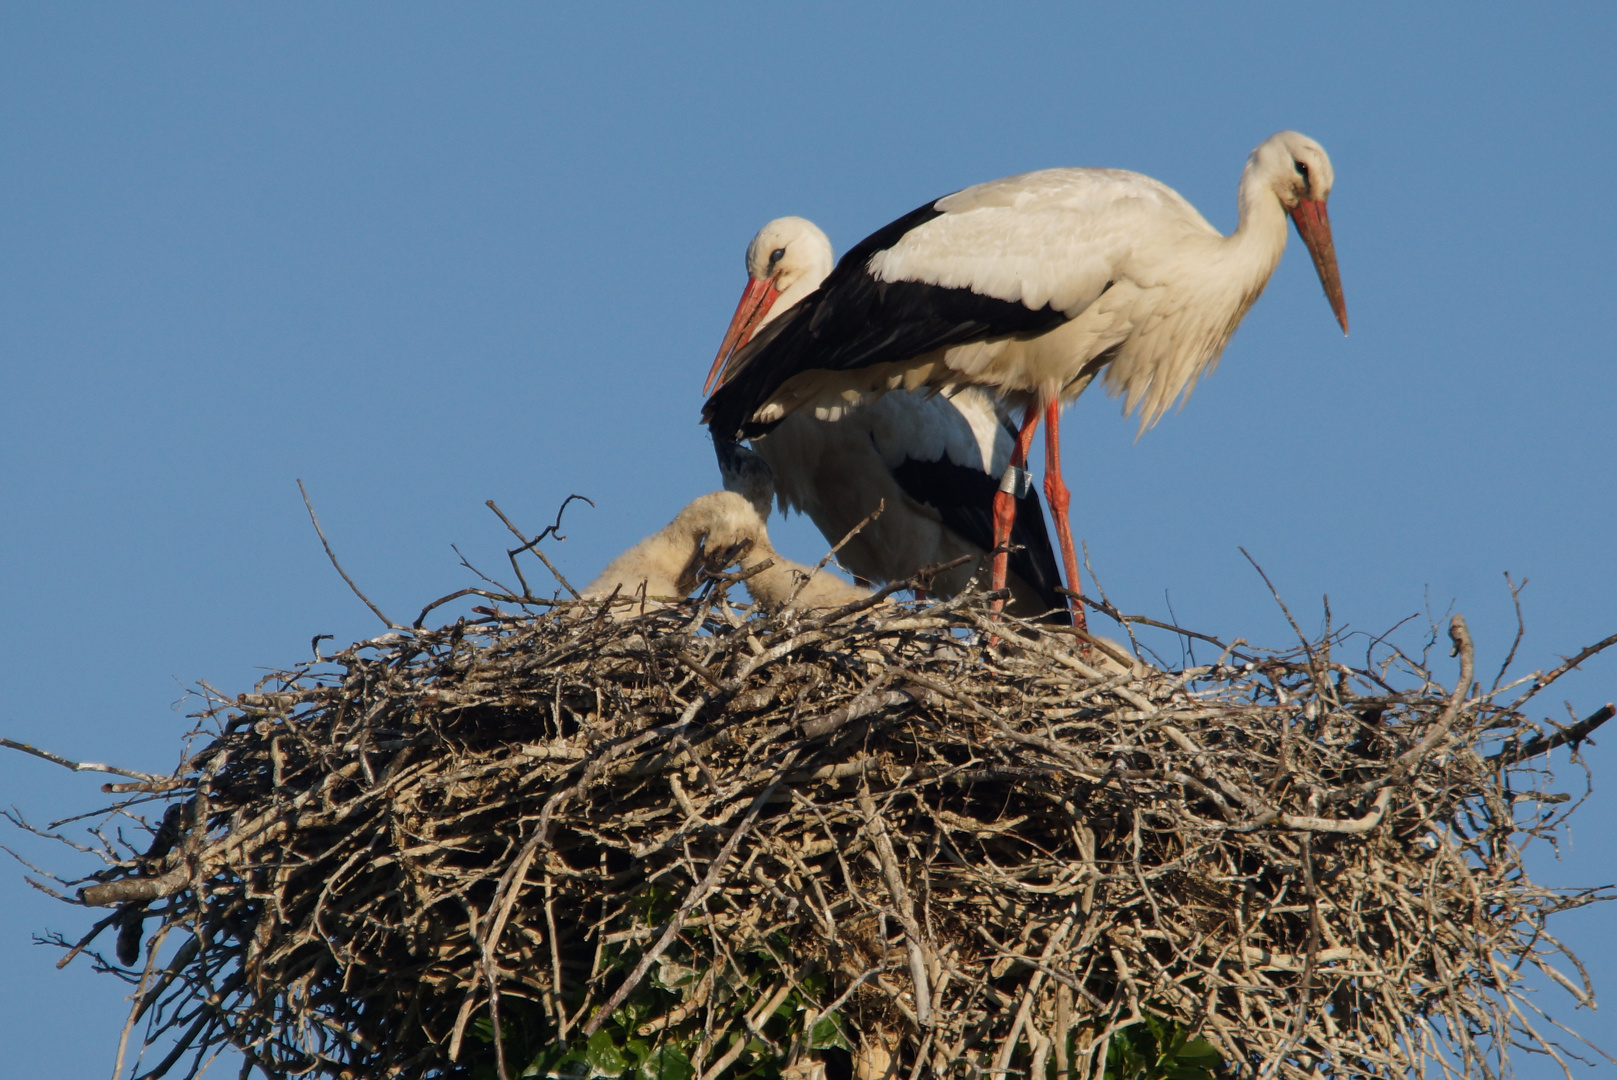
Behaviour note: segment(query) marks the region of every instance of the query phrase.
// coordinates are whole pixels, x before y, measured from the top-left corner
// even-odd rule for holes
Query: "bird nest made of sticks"
[[[107,865],[66,901],[113,909],[81,942],[57,942],[132,983],[133,1075],[191,1074],[229,1045],[269,1077],[759,1076],[1099,1075],[1112,1034],[1142,1023],[1199,1036],[1213,1072],[1281,1076],[1496,1075],[1512,1044],[1567,1055],[1528,993],[1536,971],[1590,1005],[1588,980],[1545,927],[1550,916],[1601,896],[1534,885],[1521,855],[1533,837],[1553,840],[1573,802],[1551,790],[1544,751],[1586,735],[1611,708],[1574,727],[1542,731],[1521,712],[1529,697],[1582,657],[1511,692],[1477,686],[1464,622],[1451,623],[1459,673],[1446,691],[1424,660],[1381,645],[1353,668],[1333,637],[1284,653],[1218,645],[1216,663],[1162,671],[1059,628],[992,619],[980,596],[902,606],[875,598],[831,612],[750,612],[730,606],[721,583],[695,602],[644,612],[628,601],[567,602],[386,636],[268,677],[250,694],[208,697],[193,752],[175,774],[106,786],[124,798],[93,831]],[[100,932],[116,933],[115,957],[95,952]],[[151,830],[137,844],[122,837],[132,820]]]

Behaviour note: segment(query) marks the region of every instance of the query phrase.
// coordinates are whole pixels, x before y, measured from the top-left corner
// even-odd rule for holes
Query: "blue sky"
[[[1244,155],[1273,130],[1295,127],[1327,146],[1338,177],[1330,206],[1353,332],[1343,340],[1298,242],[1195,398],[1141,439],[1099,392],[1067,412],[1064,448],[1077,532],[1119,606],[1225,636],[1284,646],[1291,634],[1238,545],[1260,561],[1309,630],[1327,593],[1336,620],[1376,633],[1417,612],[1463,611],[1487,663],[1498,666],[1515,626],[1503,573],[1527,577],[1525,669],[1617,631],[1612,341],[1617,14],[1599,4],[1518,10],[1452,5],[711,5],[74,6],[0,4],[0,733],[76,757],[165,771],[178,759],[189,683],[243,690],[265,670],[303,659],[316,632],[351,641],[380,629],[326,563],[294,486],[302,478],[349,573],[396,619],[469,582],[449,543],[490,568],[502,562],[506,535],[483,499],[536,529],[570,491],[587,494],[553,555],[576,581],[718,482],[698,413],[701,382],[743,283],[742,248],[769,217],[799,213],[823,226],[840,249],[925,200],[981,180],[1056,164],[1128,167],[1169,182],[1227,231]],[[0,872],[0,1043],[14,1075],[75,1078],[109,1071],[124,1008],[117,985],[28,942],[44,928],[75,936],[87,919],[30,891],[15,868]],[[1617,753],[1590,747],[1596,789],[1560,862],[1540,860],[1541,877],[1564,886],[1617,882]],[[0,754],[0,800],[43,822],[96,805],[98,780]],[[1594,659],[1539,703],[1541,715],[1586,714],[1617,695],[1617,656]],[[1617,948],[1597,911],[1570,915],[1560,927],[1608,996],[1617,992]],[[787,553],[813,560],[824,543],[799,519],[773,529]],[[1561,998],[1551,1012],[1593,1034],[1601,1026]]]

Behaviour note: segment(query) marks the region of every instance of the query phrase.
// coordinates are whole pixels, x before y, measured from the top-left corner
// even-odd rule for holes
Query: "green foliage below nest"
[[[668,1005],[639,995],[616,1013],[581,1046],[570,1047],[555,1040],[556,1030],[530,1009],[524,1019],[507,1019],[503,1026],[504,1048],[509,1060],[520,1066],[517,1077],[587,1080],[591,1078],[625,1078],[629,1080],[693,1080],[692,1055],[701,1037],[670,1038],[656,1044],[637,1034],[641,1022]],[[1105,1057],[1104,1080],[1218,1080],[1224,1064],[1215,1047],[1178,1024],[1148,1014],[1139,1022],[1113,1034]],[[792,1020],[813,1008],[805,1002],[788,998],[762,1027],[762,1036],[733,1036],[732,1046],[746,1038],[744,1052],[728,1076],[738,1080],[779,1080],[785,1069],[777,1048],[789,1036]],[[818,1016],[806,1045],[813,1052],[829,1056],[854,1050],[840,1016]],[[485,1018],[476,1022],[474,1032],[480,1045],[468,1063],[470,1080],[499,1080],[492,1023]],[[1053,1058],[1045,1070],[1052,1080],[1058,1074]],[[1011,1063],[1024,1069],[1027,1063],[1021,1055]],[[694,981],[696,972],[685,968],[685,974]]]

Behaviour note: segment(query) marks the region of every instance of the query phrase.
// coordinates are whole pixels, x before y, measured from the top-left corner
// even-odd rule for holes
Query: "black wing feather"
[[[919,282],[883,282],[870,275],[869,260],[913,229],[941,215],[933,201],[896,220],[848,250],[820,287],[738,352],[732,371],[705,404],[703,417],[719,436],[750,438],[764,434],[775,425],[755,423],[751,417],[786,380],[807,370],[848,370],[909,359],[942,347],[1005,336],[1036,335],[1064,322],[1068,316],[1048,306],[1037,309],[974,292],[967,288],[950,288]]]
[[[935,461],[905,460],[890,472],[905,494],[937,510],[945,526],[967,541],[989,552],[993,547],[992,501],[998,482],[978,468],[956,464],[945,458]],[[1061,584],[1060,570],[1046,526],[1041,502],[1035,490],[1018,499],[1008,563],[1009,570],[1035,589],[1055,622],[1070,625],[1071,617],[1065,599],[1054,590]]]

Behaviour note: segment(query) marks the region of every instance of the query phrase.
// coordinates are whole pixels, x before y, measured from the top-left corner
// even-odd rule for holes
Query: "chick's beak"
[[[751,278],[740,300],[704,386],[704,393],[710,393],[723,379],[725,366],[736,350],[747,343],[780,294],[772,278]]]
[[[1347,313],[1334,250],[1334,244],[1325,202],[1321,200],[1302,199],[1290,212],[1299,234],[1308,248],[1327,298],[1345,335],[1348,330]]]

